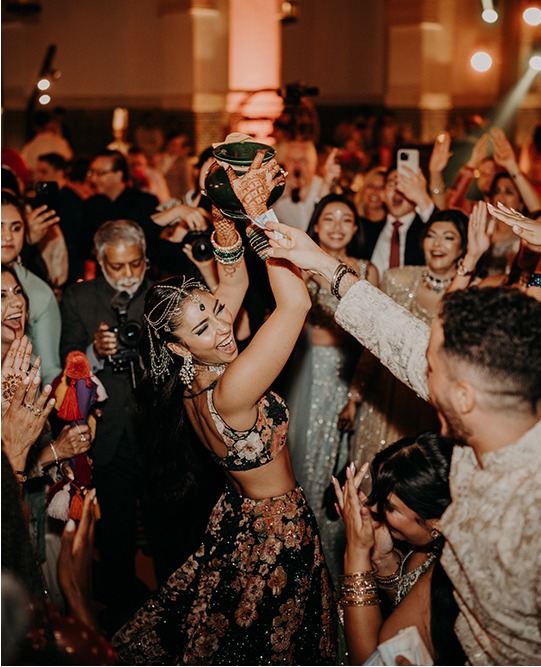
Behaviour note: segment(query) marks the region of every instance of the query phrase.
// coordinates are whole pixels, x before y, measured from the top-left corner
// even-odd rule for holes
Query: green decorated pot
[[[214,163],[209,169],[205,177],[205,187],[206,193],[216,207],[220,209],[227,217],[245,220],[247,216],[241,203],[235,194],[232,188],[225,170],[220,164]],[[216,159],[230,165],[238,176],[242,176],[251,165],[258,149],[262,149],[266,151],[263,163],[267,162],[275,156],[275,152],[272,147],[258,142],[233,142],[218,145],[213,152]],[[277,201],[284,191],[285,183],[275,187],[271,193],[267,202],[267,208]]]

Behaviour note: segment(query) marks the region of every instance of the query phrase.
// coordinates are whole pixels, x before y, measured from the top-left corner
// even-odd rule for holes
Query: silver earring
[[[196,372],[195,366],[193,364],[193,358],[191,354],[188,354],[183,360],[183,364],[179,372],[179,377],[183,384],[185,384],[190,390],[192,387],[192,382],[195,376]]]
[[[431,531],[431,536],[432,540],[436,540],[440,538],[441,538],[442,535],[440,531],[439,531],[435,528],[434,527]]]

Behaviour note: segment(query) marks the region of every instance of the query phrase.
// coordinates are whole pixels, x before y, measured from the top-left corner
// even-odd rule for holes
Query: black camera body
[[[138,362],[138,341],[141,325],[137,320],[127,320],[127,312],[131,296],[126,292],[122,291],[113,297],[111,304],[117,318],[117,325],[109,330],[116,334],[118,343],[118,351],[113,355],[108,355],[108,360],[111,365],[113,373],[130,373],[132,386],[135,389],[137,382],[136,373],[136,369]]]
[[[201,231],[189,230],[182,241],[182,245],[191,244],[192,252],[194,259],[198,261],[207,261],[213,258],[213,248],[210,240],[211,234],[209,231]]]

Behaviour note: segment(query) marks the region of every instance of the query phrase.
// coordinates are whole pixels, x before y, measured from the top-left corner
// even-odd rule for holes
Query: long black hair
[[[375,506],[378,519],[384,519],[387,500],[391,493],[395,495],[424,521],[440,518],[451,502],[451,498],[448,480],[453,444],[433,431],[428,431],[415,436],[403,438],[381,450],[374,458],[371,465],[372,489],[367,504]],[[453,587],[442,566],[438,557],[435,562],[431,582],[431,637],[434,648],[436,664],[464,664],[465,655],[454,631],[454,624],[459,610],[453,595]],[[437,537],[429,546],[439,556],[443,545],[443,537]]]
[[[186,414],[183,402],[185,387],[178,376],[184,359],[167,351],[167,343],[180,343],[173,332],[180,322],[183,301],[193,292],[205,288],[194,280],[188,281],[182,276],[174,276],[154,284],[146,294],[144,322],[139,339],[139,355],[142,368],[142,378],[136,390],[141,457],[145,472],[145,506],[149,514],[147,531],[156,552],[154,556],[156,575],[161,581],[170,575],[198,546],[210,512],[223,488],[224,476],[200,442]],[[162,372],[156,372],[158,362]]]

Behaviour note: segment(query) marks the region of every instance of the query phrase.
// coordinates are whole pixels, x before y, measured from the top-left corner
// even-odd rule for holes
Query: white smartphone
[[[410,148],[404,148],[397,151],[397,168],[398,172],[403,172],[403,166],[407,167],[415,173],[419,172],[419,165],[420,161],[419,154],[419,150]]]

